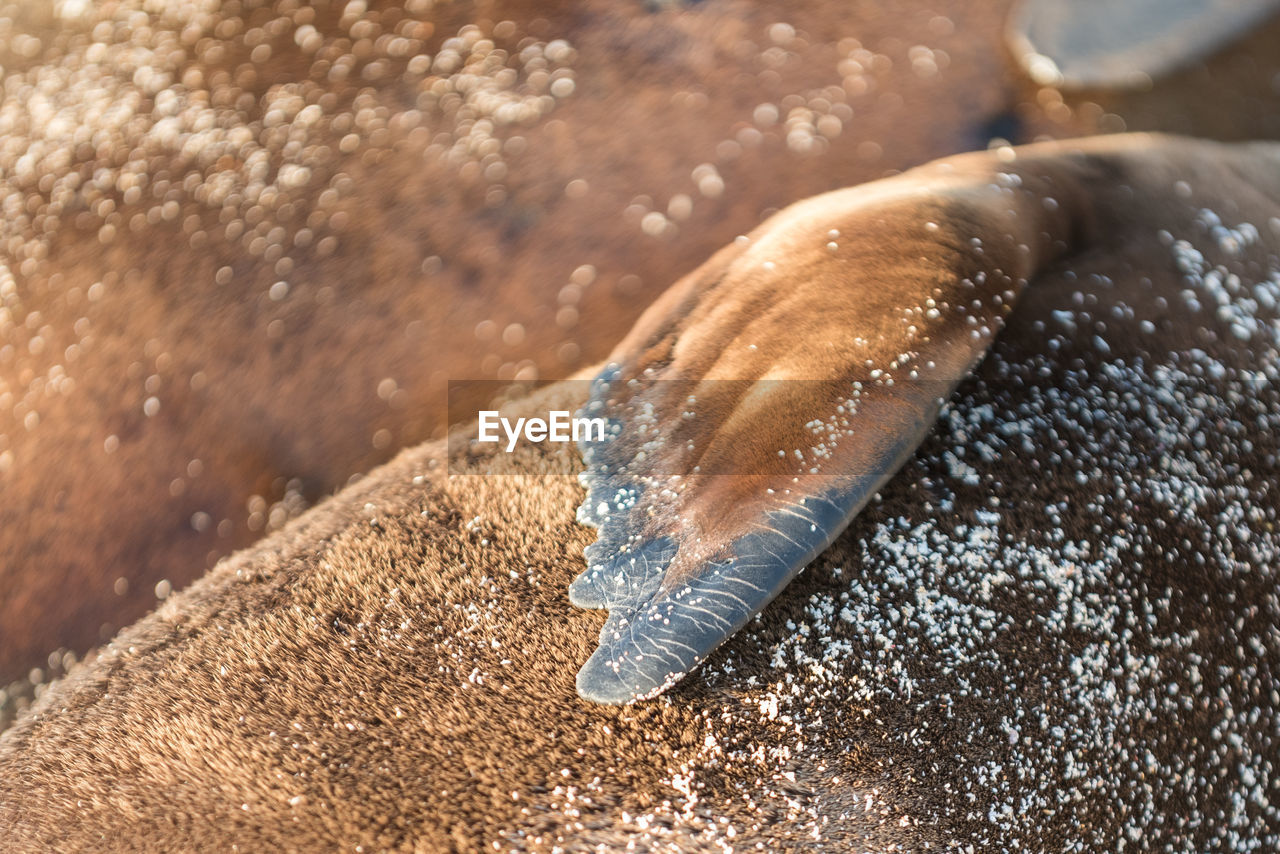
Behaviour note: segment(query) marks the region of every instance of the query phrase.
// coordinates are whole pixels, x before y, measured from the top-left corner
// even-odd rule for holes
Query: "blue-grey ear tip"
[[[613,662],[596,652],[588,660],[578,672],[576,680],[577,693],[583,699],[594,703],[606,705],[620,705],[625,704],[637,698],[637,692],[622,679],[614,667]]]
[[[568,589],[570,603],[578,608],[591,609],[601,608],[605,606],[605,600],[599,587],[589,575],[589,571],[581,574],[571,583]]]

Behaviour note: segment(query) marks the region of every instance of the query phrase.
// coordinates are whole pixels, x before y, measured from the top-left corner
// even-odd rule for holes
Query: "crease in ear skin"
[[[1142,172],[1128,167],[1152,148],[1182,156],[1185,143],[1135,134],[1080,145],[1044,144],[1019,149],[1012,163],[993,153],[966,155],[877,182],[808,199],[781,212],[678,283],[645,313],[594,382],[582,415],[607,419],[605,439],[583,443],[585,496],[578,519],[598,529],[598,540],[584,551],[587,567],[569,587],[574,605],[610,610],[596,650],[577,675],[579,695],[600,703],[624,703],[658,694],[692,670],[763,608],[836,536],[923,440],[953,389],[983,356],[1029,279],[1067,251],[1087,251],[1097,232],[1093,205],[1118,171],[1133,182]],[[1162,186],[1135,186],[1157,201],[1172,191]]]

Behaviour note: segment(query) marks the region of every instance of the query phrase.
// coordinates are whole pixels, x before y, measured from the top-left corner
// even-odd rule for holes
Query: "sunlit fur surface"
[[[1278,23],[1147,92],[1068,95],[1029,84],[1003,47],[1004,2],[809,2],[592,0],[589,14],[568,1],[306,3],[250,0],[86,3],[24,0],[0,4],[2,103],[0,261],[10,272],[0,291],[0,726],[54,675],[234,550],[250,544],[405,447],[439,434],[447,379],[558,378],[604,358],[652,298],[771,212],[812,194],[852,185],[1003,137],[1013,141],[1148,128],[1237,140],[1280,135]]]
[[[1000,49],[1000,3],[942,18],[933,3],[850,9],[847,3],[771,4],[727,0],[655,9],[638,0],[592,2],[429,2],[309,3],[253,0],[87,3],[0,3],[0,128],[0,458],[0,684],[61,668],[64,649],[79,656],[158,604],[158,590],[179,589],[227,553],[249,544],[397,452],[442,432],[447,380],[559,379],[604,357],[651,299],[733,237],[794,200],[985,143],[984,127],[1007,108],[1009,78]]]
[[[301,850],[590,850],[634,844],[641,849],[929,850],[1272,850],[1280,840],[1273,800],[1279,749],[1276,459],[1280,434],[1276,149],[1170,141],[1131,139],[1094,161],[1107,169],[1089,191],[1100,216],[1092,249],[1043,270],[916,455],[804,574],[690,679],[648,704],[605,708],[578,699],[573,678],[595,645],[603,615],[570,607],[565,592],[594,533],[574,521],[580,463],[565,445],[456,457],[452,476],[441,443],[415,448],[213,571],[113,641],[98,657],[52,687],[0,741],[0,821],[14,850]],[[586,386],[564,383],[527,402],[528,412],[582,405]],[[993,178],[1010,167],[993,154],[979,160]]]

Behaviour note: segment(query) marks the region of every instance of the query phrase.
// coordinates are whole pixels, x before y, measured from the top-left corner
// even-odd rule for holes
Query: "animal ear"
[[[983,355],[1031,274],[1089,232],[1088,182],[1098,179],[1098,158],[1052,150],[1008,165],[991,154],[970,155],[880,182],[816,197],[787,209],[676,284],[644,315],[593,384],[583,415],[607,420],[605,438],[584,443],[586,498],[578,519],[599,529],[599,540],[586,549],[587,568],[569,587],[575,605],[610,609],[597,649],[578,675],[578,693],[593,702],[621,703],[659,693],[687,673],[760,610],[830,542],[919,444],[951,391]]]
[[[1275,0],[1238,0],[1228,3],[1168,3],[1163,0],[1125,0],[1121,2],[1082,2],[1064,3],[1059,0],[1022,0],[1010,16],[1006,34],[1012,51],[1031,77],[1042,85],[1072,88],[1140,88],[1151,85],[1152,80],[1187,66],[1242,36],[1277,12]]]

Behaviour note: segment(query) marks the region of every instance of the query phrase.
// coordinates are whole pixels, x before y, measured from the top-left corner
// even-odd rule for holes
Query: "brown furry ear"
[[[585,444],[587,496],[578,517],[601,532],[586,552],[588,567],[569,589],[575,605],[610,609],[599,647],[578,675],[578,692],[586,699],[615,704],[659,693],[687,673],[770,601],[815,555],[824,549],[918,445],[953,389],[985,352],[1028,279],[1056,257],[1091,244],[1099,188],[1125,181],[1159,205],[1173,182],[1144,180],[1133,150],[1158,158],[1179,145],[1147,136],[1092,143],[1086,151],[1067,145],[1028,146],[1011,159],[985,153],[956,158],[883,181],[818,197],[789,208],[679,282],[643,317],[596,381],[585,415],[608,419],[606,439]]]

